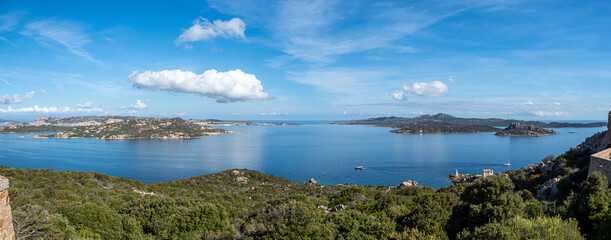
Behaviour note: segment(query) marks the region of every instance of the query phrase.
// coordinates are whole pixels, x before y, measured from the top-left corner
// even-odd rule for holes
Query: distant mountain
[[[527,121],[511,119],[489,118],[485,119],[479,118],[462,118],[442,113],[432,115],[426,114],[411,118],[397,117],[383,117],[358,120],[341,121],[333,122],[335,124],[360,125],[372,125],[385,127],[400,128],[408,126],[413,123],[422,122],[440,122],[459,125],[482,125],[496,127],[504,127],[509,125],[512,123],[518,123],[536,126],[546,128],[557,128],[574,127],[578,128],[587,127],[599,127],[606,126],[605,122],[586,123],[588,124],[580,123],[565,123],[555,122],[547,123],[539,121]]]
[[[188,122],[180,118],[136,118],[129,120],[104,124],[70,128],[69,130],[60,132],[54,134],[40,135],[34,136],[38,138],[88,138],[111,139],[180,139],[199,138],[207,136],[221,135],[230,132],[223,129],[217,129]]]

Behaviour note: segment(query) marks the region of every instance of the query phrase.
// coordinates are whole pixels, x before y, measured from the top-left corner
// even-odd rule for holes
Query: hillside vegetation
[[[229,132],[225,130],[207,127],[188,122],[180,118],[135,118],[135,119],[105,124],[71,128],[57,133],[34,136],[38,138],[88,138],[111,139],[131,139],[154,138],[159,138],[163,139],[170,138],[198,138],[207,136],[220,135]]]
[[[426,114],[411,118],[397,117],[385,117],[356,120],[343,121],[333,122],[336,124],[359,125],[372,125],[384,127],[401,128],[408,126],[413,123],[432,122],[466,126],[480,126],[503,127],[508,126],[512,123],[518,123],[545,128],[557,128],[574,127],[578,128],[585,127],[602,127],[607,125],[607,122],[584,123],[568,123],[552,122],[548,123],[539,121],[526,121],[510,119],[489,118],[485,119],[479,118],[461,118],[446,114],[440,113],[439,114],[431,115]]]
[[[573,149],[559,157],[545,159],[545,164],[556,163],[549,169],[541,164],[520,170],[481,179],[474,182],[436,189],[417,186],[388,187],[384,186],[357,186],[345,185],[329,186],[295,182],[250,170],[236,169],[181,180],[151,184],[92,172],[64,172],[45,169],[37,170],[0,167],[0,174],[9,178],[15,228],[19,238],[37,239],[301,239],[609,239],[611,226],[611,192],[604,177],[597,173],[587,178],[587,153]],[[558,176],[564,183],[558,196],[548,201],[541,201],[536,198],[543,182]]]

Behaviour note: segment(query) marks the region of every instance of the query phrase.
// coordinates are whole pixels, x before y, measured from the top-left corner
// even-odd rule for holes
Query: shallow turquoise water
[[[110,140],[88,139],[34,139],[32,134],[0,134],[0,165],[23,168],[49,168],[57,170],[94,171],[143,181],[148,183],[181,179],[236,168],[247,168],[301,182],[314,178],[322,184],[339,184],[348,182],[359,185],[394,185],[409,179],[436,188],[452,184],[447,176],[454,173],[456,168],[460,173],[481,174],[481,169],[490,168],[496,172],[519,168],[538,161],[550,154],[558,155],[580,143],[587,137],[607,128],[574,128],[555,129],[560,134],[542,137],[498,137],[492,133],[470,134],[438,134],[404,135],[390,133],[388,128],[321,124],[305,124],[300,126],[252,126],[226,127],[226,129],[247,131],[242,133],[188,140]],[[354,170],[354,166],[365,166],[363,171]],[[510,167],[501,165],[508,161],[512,162]]]

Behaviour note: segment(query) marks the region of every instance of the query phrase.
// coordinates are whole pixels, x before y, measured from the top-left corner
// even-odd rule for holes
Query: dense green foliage
[[[534,238],[557,239],[579,239],[582,235],[590,239],[608,237],[610,191],[599,174],[583,182],[583,191],[573,194],[553,210],[535,199],[530,191],[517,189],[509,178],[502,176],[489,177],[470,183],[436,189],[425,187],[335,186],[296,183],[280,178],[248,170],[232,170],[182,180],[152,184],[90,172],[70,172],[6,168],[2,167],[0,173],[11,180],[10,193],[16,230],[19,238],[34,239],[219,239],[235,238],[256,239],[455,239],[530,239]],[[346,209],[330,210],[338,204],[344,204]],[[582,230],[581,235],[577,223]]]
[[[496,239],[575,239],[573,240],[585,239],[579,233],[576,221],[572,220],[565,221],[557,217],[542,217],[530,219],[525,219],[520,217],[516,217],[497,222],[490,223],[480,227],[476,227],[474,231],[470,232],[464,232],[459,235],[458,239],[479,239],[483,240]]]
[[[52,132],[67,131],[73,128],[69,127],[65,127],[48,125],[35,126],[13,125],[14,126],[10,126],[0,127],[0,133],[31,133]]]

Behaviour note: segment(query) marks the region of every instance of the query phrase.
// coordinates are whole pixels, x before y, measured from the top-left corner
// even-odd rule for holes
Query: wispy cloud
[[[400,2],[390,2],[382,3],[374,2],[313,0],[311,1],[282,1],[271,4],[259,4],[259,10],[253,10],[251,4],[246,1],[210,1],[212,6],[222,11],[244,16],[245,19],[268,31],[273,40],[267,44],[278,48],[295,59],[299,59],[311,63],[331,63],[340,55],[379,49],[406,49],[413,51],[412,47],[402,44],[398,41],[418,31],[460,11],[457,7],[436,9],[434,5],[426,8]]]
[[[216,20],[212,22],[204,18],[200,18],[195,20],[190,28],[183,31],[176,41],[177,45],[187,42],[206,41],[213,38],[217,37],[230,38],[240,38],[245,39],[244,31],[246,30],[245,23],[239,18],[234,18],[228,21]]]
[[[4,32],[13,31],[18,25],[22,18],[24,14],[23,12],[11,12],[0,15],[0,33]]]
[[[39,20],[31,22],[26,25],[24,30],[19,33],[30,37],[45,45],[50,44],[58,44],[66,48],[71,53],[92,62],[101,64],[102,62],[94,58],[85,48],[86,45],[90,43],[89,37],[85,32],[85,27],[81,24],[76,22],[51,19],[47,19],[43,20]]]

